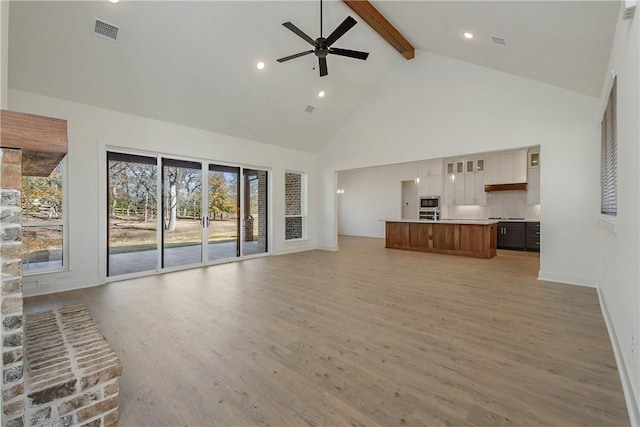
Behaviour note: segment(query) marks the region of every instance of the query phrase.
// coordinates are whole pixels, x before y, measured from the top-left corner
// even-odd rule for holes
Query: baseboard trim
[[[598,295],[601,309],[609,335],[617,365],[625,399],[630,423],[631,427],[636,427],[640,426],[640,409],[638,405],[638,397],[640,396],[634,388],[634,383],[630,380],[626,362],[623,354],[621,350],[605,300],[600,288],[597,288]]]
[[[75,282],[65,282],[64,286],[53,286],[46,288],[31,287],[27,289],[23,289],[23,297],[26,298],[51,294],[76,290],[93,287],[104,285],[106,283],[98,278],[94,278]],[[64,278],[58,278],[59,281],[64,281]]]
[[[317,249],[319,249],[315,247],[311,247],[306,246],[302,247],[292,248],[275,252],[272,254],[275,256],[290,254],[295,253],[308,251]]]
[[[316,248],[320,250],[331,251],[337,251],[339,250],[338,246],[319,246]]]
[[[379,235],[359,234],[355,234],[343,233],[339,233],[339,236],[361,237],[372,238],[378,238],[383,239],[386,237],[383,235]]]
[[[538,273],[538,280],[542,280],[547,281],[561,283],[587,287],[596,288],[597,284],[593,279],[584,277],[574,276],[567,275],[543,271],[541,269]]]

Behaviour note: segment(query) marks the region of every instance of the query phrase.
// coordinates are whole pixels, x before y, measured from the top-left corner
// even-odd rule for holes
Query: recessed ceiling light
[[[119,2],[121,0],[108,0],[109,2],[114,4]]]
[[[319,97],[321,98],[325,96],[325,92],[324,91],[320,91],[318,94]]]
[[[260,70],[264,69],[265,65],[265,63],[261,61],[257,63],[256,66],[257,69]]]
[[[472,33],[466,32],[464,32],[463,35],[466,39],[473,39],[475,37]]]

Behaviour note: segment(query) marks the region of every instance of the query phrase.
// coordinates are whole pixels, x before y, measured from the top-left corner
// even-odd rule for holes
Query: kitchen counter
[[[467,220],[457,219],[455,220],[440,220],[436,221],[418,220],[385,220],[385,247],[389,248],[439,253],[484,258],[491,258],[496,255],[497,239],[497,228],[498,220]]]
[[[495,219],[495,221],[502,222],[520,222],[524,223],[531,222],[536,222],[538,223],[542,220],[538,219],[510,219],[504,218],[506,219]]]
[[[485,225],[496,224],[502,220],[471,219],[451,219],[429,220],[419,220],[389,219],[379,221],[383,221],[387,222],[408,223],[416,223],[437,224],[441,223],[452,224],[462,224],[481,225]]]

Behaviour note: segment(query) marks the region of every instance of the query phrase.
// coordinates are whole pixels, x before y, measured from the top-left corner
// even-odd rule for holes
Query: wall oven
[[[425,196],[419,198],[418,216],[420,220],[440,220],[440,196]]]

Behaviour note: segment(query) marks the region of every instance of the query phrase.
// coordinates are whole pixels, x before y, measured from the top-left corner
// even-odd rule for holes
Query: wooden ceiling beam
[[[408,60],[413,59],[415,55],[415,49],[385,17],[367,0],[343,0],[345,4],[353,10],[357,14],[373,29],[380,35],[393,47]]]

